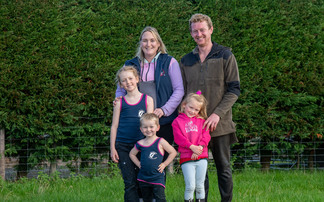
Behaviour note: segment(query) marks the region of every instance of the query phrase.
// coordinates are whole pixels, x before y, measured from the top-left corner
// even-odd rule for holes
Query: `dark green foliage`
[[[240,1],[201,1],[170,0],[164,1],[86,1],[43,1],[39,0],[25,1],[2,1],[0,7],[0,96],[0,126],[6,130],[7,141],[6,154],[28,156],[28,162],[34,165],[43,160],[70,159],[79,154],[84,158],[89,158],[89,154],[108,152],[94,147],[107,148],[112,112],[112,101],[114,97],[115,87],[114,79],[116,70],[128,59],[134,56],[141,30],[148,25],[156,27],[168,49],[169,53],[179,61],[182,56],[193,49],[195,45],[188,30],[188,21],[191,15],[198,12],[207,14],[212,18],[214,25],[213,40],[223,45],[231,47],[237,59],[240,70],[242,94],[234,108],[234,117],[240,139],[260,137],[265,141],[276,139],[281,140],[289,136],[297,140],[315,138],[317,134],[323,134],[323,80],[324,48],[323,37],[324,21],[322,0],[304,1],[265,1],[246,0]],[[23,154],[26,148],[30,149]]]

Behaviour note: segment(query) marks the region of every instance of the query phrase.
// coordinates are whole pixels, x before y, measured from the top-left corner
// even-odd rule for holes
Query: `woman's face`
[[[142,51],[143,51],[145,59],[151,62],[151,60],[155,57],[160,46],[160,44],[158,41],[151,32],[147,31],[148,32],[144,32],[142,36],[141,43],[140,41]]]

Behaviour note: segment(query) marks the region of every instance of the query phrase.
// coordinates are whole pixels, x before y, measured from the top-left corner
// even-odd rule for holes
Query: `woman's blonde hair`
[[[160,43],[160,47],[158,49],[156,55],[159,52],[166,54],[167,52],[166,46],[165,45],[162,40],[162,39],[159,34],[155,27],[147,26],[142,31],[139,40],[136,56],[140,58],[141,61],[143,61],[145,57],[144,56],[144,52],[142,50],[141,43],[142,37],[145,32],[149,32],[152,33],[152,34],[156,40]]]
[[[200,91],[196,92],[198,93],[192,93],[188,94],[182,102],[180,106],[179,112],[184,113],[184,105],[185,105],[191,101],[193,99],[200,103],[201,103],[201,108],[198,114],[200,118],[207,119],[207,102],[206,98],[202,95]]]
[[[124,66],[118,70],[116,74],[116,78],[115,79],[117,84],[118,82],[119,86],[121,83],[120,76],[121,72],[128,71],[134,72],[133,73],[135,77],[135,78],[139,79],[138,71],[136,70],[134,66]]]
[[[209,29],[213,26],[213,24],[210,17],[206,15],[198,13],[193,15],[192,16],[189,21],[189,28],[190,32],[192,31],[191,27],[192,23],[201,22],[206,21],[207,24]]]

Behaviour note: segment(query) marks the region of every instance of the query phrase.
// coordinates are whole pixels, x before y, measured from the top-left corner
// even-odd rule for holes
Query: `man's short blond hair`
[[[206,21],[207,24],[209,29],[211,29],[212,26],[213,28],[213,24],[210,17],[206,15],[199,13],[193,15],[192,16],[189,21],[189,29],[191,33],[191,27],[192,23],[201,22]]]
[[[154,121],[157,126],[159,126],[159,118],[156,114],[152,113],[145,113],[145,115],[144,113],[140,119],[140,126],[142,126],[145,121]]]

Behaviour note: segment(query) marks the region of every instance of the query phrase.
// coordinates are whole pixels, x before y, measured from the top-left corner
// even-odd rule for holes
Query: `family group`
[[[180,164],[185,182],[184,201],[207,201],[209,186],[208,171],[208,151],[211,151],[217,169],[218,185],[221,201],[231,201],[233,189],[232,171],[230,165],[230,146],[237,141],[235,124],[232,120],[232,107],[240,95],[240,84],[238,67],[235,57],[229,48],[212,41],[213,25],[210,17],[199,13],[191,16],[189,23],[190,33],[197,45],[191,52],[182,57],[180,63],[167,53],[166,47],[156,29],[152,27],[145,27],[139,38],[139,43],[136,55],[133,59],[127,60],[122,68],[116,74],[117,85],[110,139],[110,155],[113,162],[117,163],[121,171],[124,183],[124,202],[133,201],[155,202],[166,201],[165,190],[166,180],[165,169],[180,152]]]

